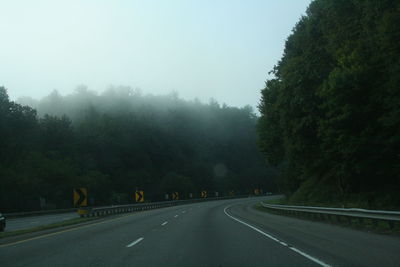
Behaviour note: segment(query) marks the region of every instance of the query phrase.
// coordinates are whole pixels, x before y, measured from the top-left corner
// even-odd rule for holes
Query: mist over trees
[[[389,0],[374,1],[370,0],[315,0],[310,5],[305,16],[298,22],[286,43],[283,57],[272,71],[275,77],[267,81],[259,108],[261,115],[258,125],[259,144],[269,162],[279,167],[282,171],[279,181],[279,187],[291,196],[292,201],[307,203],[341,203],[345,205],[370,207],[400,207],[400,26],[400,2]]]
[[[99,94],[80,86],[70,95],[62,96],[55,90],[41,100],[35,100],[28,97],[19,98],[18,103],[9,100],[6,88],[0,87],[0,208],[2,212],[48,208],[64,208],[72,206],[72,188],[88,187],[90,205],[124,204],[133,202],[134,190],[144,190],[146,201],[163,200],[166,194],[178,191],[181,199],[188,198],[190,192],[197,198],[202,190],[206,190],[212,194],[217,191],[221,196],[233,191],[237,194],[248,194],[258,187],[269,191],[274,190],[275,169],[266,165],[262,155],[257,149],[255,125],[258,119],[250,107],[238,108],[218,104],[214,99],[205,105],[199,101],[184,101],[174,93],[163,96],[143,95],[140,91],[125,87],[111,88]]]

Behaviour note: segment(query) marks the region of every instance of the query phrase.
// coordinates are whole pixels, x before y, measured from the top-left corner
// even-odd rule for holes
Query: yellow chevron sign
[[[138,202],[144,202],[144,191],[140,190],[139,190],[135,192],[135,201]]]
[[[88,205],[87,194],[87,188],[75,188],[73,191],[73,202],[75,207],[81,207],[86,206]]]
[[[177,192],[173,192],[172,195],[172,200],[179,200],[179,193]]]
[[[254,192],[255,195],[260,195],[260,189],[255,189]]]

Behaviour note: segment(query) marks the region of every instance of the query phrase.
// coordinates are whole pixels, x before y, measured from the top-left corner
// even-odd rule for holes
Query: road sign
[[[255,189],[254,192],[255,195],[259,195],[260,193],[260,189]]]
[[[172,200],[179,200],[179,193],[177,192],[173,192],[172,195]]]
[[[144,202],[144,191],[140,190],[137,190],[135,193],[135,201],[138,202]]]
[[[87,188],[76,188],[74,189],[73,190],[73,202],[75,207],[81,207],[86,206],[88,205],[87,196]]]
[[[201,198],[206,198],[207,196],[207,191],[201,191]]]

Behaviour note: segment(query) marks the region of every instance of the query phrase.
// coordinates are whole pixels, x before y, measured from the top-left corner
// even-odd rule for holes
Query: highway
[[[262,212],[253,208],[254,204],[262,200],[262,198],[241,199],[214,201],[190,204],[111,217],[104,220],[70,229],[60,230],[56,232],[8,243],[3,241],[0,245],[0,266],[213,266],[400,266],[400,238],[396,237],[365,232],[325,223],[309,221]]]

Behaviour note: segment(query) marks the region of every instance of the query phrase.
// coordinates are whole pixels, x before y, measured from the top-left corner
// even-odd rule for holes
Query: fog
[[[206,104],[197,100],[189,101],[181,99],[177,94],[158,95],[142,94],[139,90],[126,87],[110,88],[100,93],[95,92],[81,86],[72,93],[62,96],[55,90],[39,101],[28,97],[20,98],[20,104],[10,101],[6,89],[0,86],[0,183],[0,210],[13,211],[71,207],[71,188],[88,187],[91,193],[91,205],[127,204],[134,201],[132,197],[135,190],[140,189],[146,191],[146,199],[154,201],[165,200],[165,195],[177,191],[183,199],[199,196],[201,191],[219,192],[219,196],[251,194],[254,189],[275,190],[276,169],[266,164],[261,152],[257,149],[256,125],[257,119],[250,106],[239,108],[219,104],[215,99]],[[41,204],[40,199],[46,199],[47,207]],[[24,192],[23,197],[14,192]]]
[[[282,55],[285,40],[311,0],[259,1],[121,1],[17,1],[1,1],[0,32],[2,39],[0,57],[0,85],[7,88],[11,99],[27,96],[39,99],[49,94],[55,88],[62,95],[71,94],[78,85],[85,84],[90,90],[101,92],[113,85],[137,88],[147,94],[168,94],[175,91],[184,99],[198,98],[206,103],[211,97],[232,106],[257,106],[264,83],[268,77],[268,71],[272,69]]]

